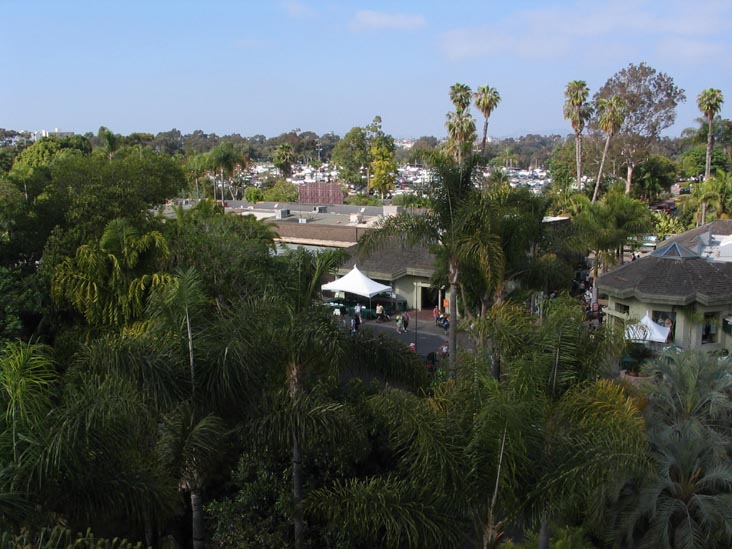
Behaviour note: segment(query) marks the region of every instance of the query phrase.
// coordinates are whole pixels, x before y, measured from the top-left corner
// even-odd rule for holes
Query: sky
[[[732,118],[732,0],[545,0],[413,0],[395,1],[308,0],[170,1],[0,0],[0,128],[22,130],[96,131],[103,125],[122,135],[137,131],[156,133],[176,128],[187,134],[199,128],[207,133],[275,136],[294,129],[343,135],[352,127],[366,125],[377,115],[382,117],[384,131],[400,139],[428,135],[445,137],[445,115],[452,107],[447,92],[456,81],[471,86],[490,85],[498,90],[503,100],[489,119],[489,136],[498,137],[572,132],[562,113],[564,87],[571,80],[585,80],[594,94],[613,74],[632,63],[644,62],[672,77],[688,98],[677,110],[677,123],[665,133],[672,136],[697,123],[696,96],[705,88],[719,88],[728,99],[720,114]],[[474,110],[481,130],[483,117]]]

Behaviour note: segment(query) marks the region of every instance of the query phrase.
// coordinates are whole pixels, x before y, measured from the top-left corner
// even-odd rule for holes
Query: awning
[[[379,283],[365,276],[355,265],[352,270],[346,275],[334,281],[321,286],[322,290],[337,292],[338,291],[351,293],[365,297],[372,297],[381,293],[393,291],[391,287]]]
[[[642,342],[656,342],[663,343],[667,342],[670,331],[669,327],[662,326],[655,322],[646,314],[638,323],[627,326],[625,332],[625,339],[628,340]]]

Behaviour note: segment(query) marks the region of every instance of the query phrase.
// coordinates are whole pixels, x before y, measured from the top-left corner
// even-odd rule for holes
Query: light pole
[[[414,302],[415,307],[414,312],[415,310],[415,350],[418,354],[418,305],[417,301],[418,289],[418,282],[414,282],[415,290],[415,304]]]

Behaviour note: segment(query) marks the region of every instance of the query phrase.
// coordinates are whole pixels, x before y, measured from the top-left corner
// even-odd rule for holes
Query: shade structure
[[[662,326],[655,322],[646,314],[638,323],[627,326],[625,332],[625,339],[638,342],[652,342],[663,343],[667,342],[670,331],[669,327]]]
[[[355,265],[352,270],[344,276],[334,281],[321,286],[322,290],[346,292],[369,298],[381,293],[388,292],[392,290],[391,286],[387,286],[379,283],[365,276]]]

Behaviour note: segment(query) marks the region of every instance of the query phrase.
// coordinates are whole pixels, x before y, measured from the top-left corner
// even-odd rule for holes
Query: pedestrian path
[[[435,325],[431,310],[413,311],[408,311],[410,318],[409,326],[406,333],[397,333],[394,316],[390,321],[382,322],[375,320],[370,320],[362,322],[362,329],[371,329],[391,336],[407,345],[415,343],[417,353],[425,357],[431,352],[437,352],[442,344],[448,339],[445,330]]]

